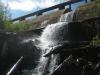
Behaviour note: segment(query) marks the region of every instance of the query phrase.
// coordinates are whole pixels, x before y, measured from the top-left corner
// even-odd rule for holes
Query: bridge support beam
[[[65,9],[65,6],[61,6],[60,5],[59,10]]]
[[[86,3],[89,1],[85,0]]]
[[[83,0],[73,0],[71,3],[71,0],[66,2],[65,2],[51,7],[40,10],[26,15],[22,16],[12,20],[12,22],[20,20],[21,21],[25,20],[28,16],[29,17],[34,16],[34,15],[39,16],[43,14],[45,12],[59,8],[59,10],[65,9],[65,6],[70,5],[69,9],[70,8],[71,10],[71,4],[78,3],[76,2],[81,2]]]
[[[25,19],[26,18],[21,18],[20,21],[24,21]]]
[[[36,16],[38,16],[42,15],[42,13],[37,13]]]

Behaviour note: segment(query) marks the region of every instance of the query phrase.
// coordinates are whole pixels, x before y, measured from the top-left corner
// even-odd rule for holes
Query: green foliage
[[[27,20],[17,22],[12,24],[11,27],[12,25],[11,29],[12,31],[17,32],[30,30],[37,29],[35,28],[41,27],[41,23],[43,23],[46,19],[47,21],[47,22],[44,26],[48,25],[49,24],[55,23],[60,19],[58,18],[62,15],[60,14],[64,14],[62,13],[66,10],[64,9],[65,10],[61,10],[50,13],[52,14],[47,14],[40,16],[38,16],[34,18],[26,19]]]
[[[33,25],[29,22],[27,21],[19,21],[21,22],[14,23],[9,25],[8,28],[9,29],[14,32],[19,32],[28,30],[33,29],[36,27],[32,27],[35,25],[31,26]]]
[[[77,20],[82,21],[82,20],[91,18],[95,17],[100,16],[100,0],[95,0],[95,1],[82,5],[78,8],[76,12],[77,16]]]
[[[7,25],[8,26],[11,22],[10,21],[10,16],[8,6],[4,6],[4,5],[1,1],[1,0],[0,1],[0,29],[5,29]]]
[[[96,14],[100,16],[100,4],[99,2],[96,6],[96,12],[99,12]]]

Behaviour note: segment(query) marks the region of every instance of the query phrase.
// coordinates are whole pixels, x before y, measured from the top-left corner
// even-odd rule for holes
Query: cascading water
[[[72,22],[73,16],[73,12],[68,12],[68,13],[61,15],[60,19],[58,20],[61,22]]]
[[[53,54],[48,57],[44,57],[44,54],[48,53],[49,51],[58,46],[62,43],[66,41],[67,42],[68,42],[70,41],[66,40],[68,27],[67,23],[72,21],[72,14],[73,16],[72,12],[68,12],[70,13],[67,13],[61,16],[59,22],[54,24],[48,25],[44,30],[42,34],[38,39],[39,40],[39,44],[37,45],[35,45],[41,49],[41,55],[38,65],[34,70],[32,74],[33,75],[51,75],[57,66],[58,66],[57,63],[59,56],[59,54]]]

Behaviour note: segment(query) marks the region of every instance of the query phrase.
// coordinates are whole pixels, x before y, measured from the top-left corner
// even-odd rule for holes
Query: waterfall
[[[61,22],[72,22],[73,16],[73,12],[69,12],[67,13],[66,13],[62,15],[61,16],[59,20]]]
[[[40,27],[42,27],[40,28],[46,27],[47,23],[48,25],[49,20],[46,20],[42,22]]]
[[[60,22],[58,23],[52,24],[47,26],[47,27],[43,32],[40,38],[39,38],[41,42],[39,46],[41,46],[42,49],[50,48],[54,46],[63,41],[65,41],[65,38],[64,38],[67,32],[66,30],[69,30],[66,28],[69,28],[65,25],[67,25],[67,22]]]
[[[38,65],[34,70],[32,74],[33,75],[51,75],[57,66],[58,66],[57,63],[59,56],[59,54],[53,54],[48,57],[44,57],[44,54],[48,52],[54,48],[58,46],[60,45],[58,44],[61,44],[66,41],[67,42],[69,42],[67,39],[68,26],[68,22],[71,22],[72,20],[72,12],[68,12],[70,13],[67,13],[61,16],[59,22],[54,24],[51,24],[46,27],[42,33],[42,35],[38,38],[39,44],[35,45],[41,49],[41,56],[39,62],[38,60],[39,64]]]

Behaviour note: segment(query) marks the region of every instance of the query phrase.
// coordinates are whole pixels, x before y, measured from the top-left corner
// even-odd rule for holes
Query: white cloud
[[[9,7],[14,10],[20,10],[29,11],[33,9],[34,8],[36,8],[36,4],[31,0],[22,0],[18,1],[14,1],[8,2]]]
[[[40,4],[42,8],[48,7],[52,6],[56,4],[55,0],[42,0],[41,4]]]
[[[52,0],[7,0],[9,1],[6,0],[4,1],[3,2],[8,4],[11,10],[22,10],[27,11],[36,10],[38,8],[46,8],[54,5],[60,2],[59,1],[59,0],[58,1]]]

